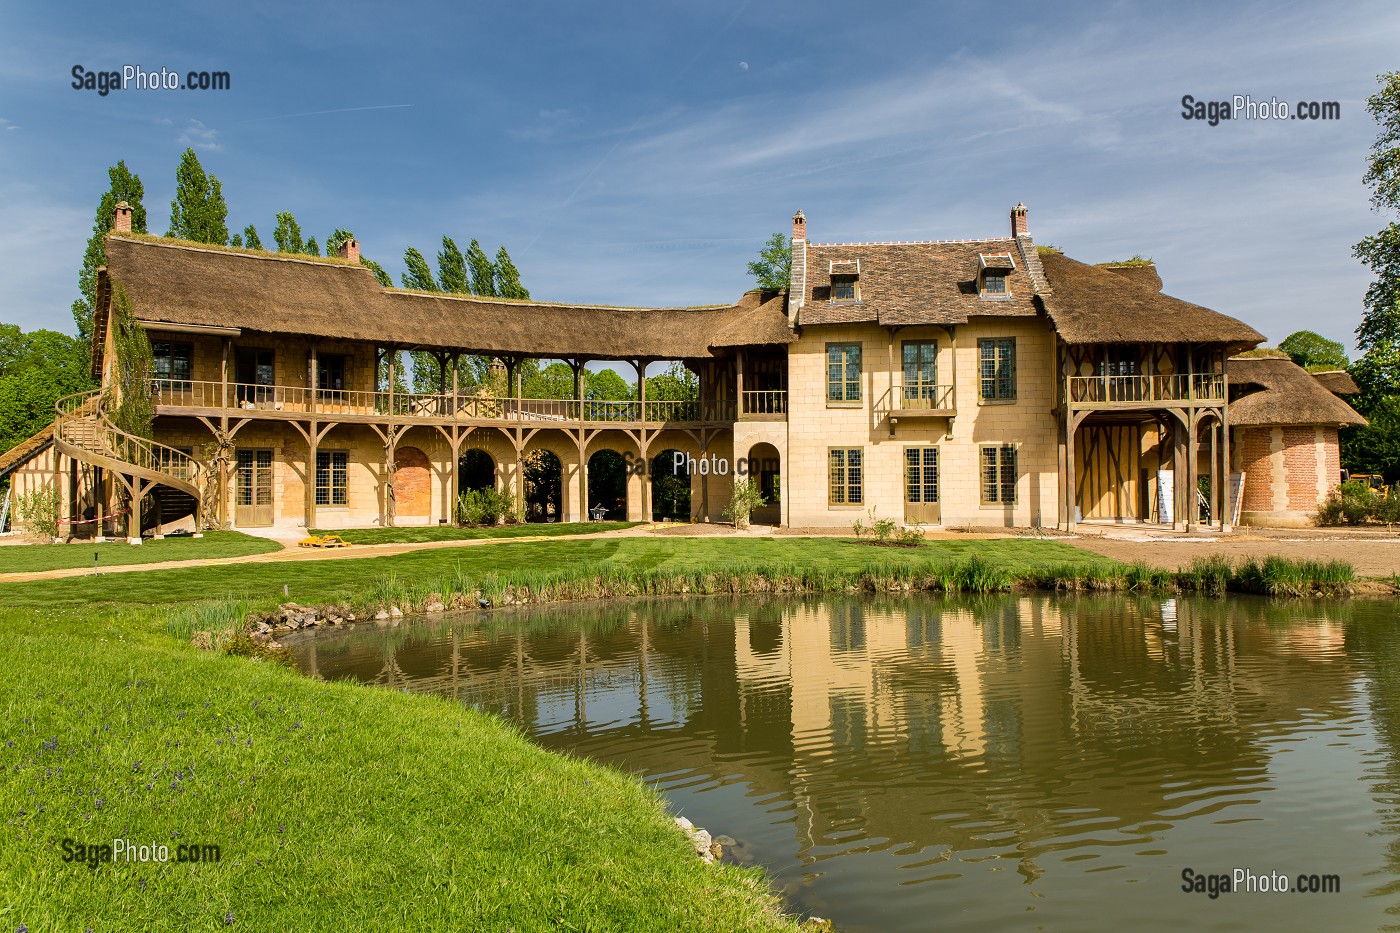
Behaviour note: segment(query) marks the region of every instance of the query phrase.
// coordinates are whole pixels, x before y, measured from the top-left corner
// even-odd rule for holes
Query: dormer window
[[[1016,267],[1013,257],[1009,254],[979,254],[979,295],[984,298],[994,299],[1011,297],[1008,286],[1008,276]]]
[[[859,260],[838,261],[832,260],[829,266],[829,271],[831,283],[831,301],[836,302],[854,302],[859,300],[859,277],[860,273]]]

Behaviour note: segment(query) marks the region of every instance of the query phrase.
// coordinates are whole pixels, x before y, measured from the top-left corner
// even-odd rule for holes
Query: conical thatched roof
[[[1359,395],[1360,389],[1350,375],[1343,369],[1316,372],[1312,373],[1313,377],[1327,389],[1337,395]]]
[[[1229,423],[1238,426],[1305,425],[1335,425],[1339,427],[1366,424],[1366,420],[1306,371],[1287,358],[1236,358],[1228,360],[1227,370],[1232,396],[1229,407]]]

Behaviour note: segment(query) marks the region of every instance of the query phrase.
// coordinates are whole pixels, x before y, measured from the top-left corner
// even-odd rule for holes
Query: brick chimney
[[[118,202],[115,208],[114,217],[113,232],[131,232],[132,228],[132,209],[128,202],[124,200]]]
[[[360,252],[357,240],[352,238],[344,241],[338,248],[338,256],[343,259],[355,264],[359,264],[360,260]]]
[[[1027,207],[1022,203],[1019,202],[1012,210],[1010,215],[1011,223],[1011,233],[1013,238],[1024,236],[1028,236]]]
[[[805,302],[806,286],[806,217],[799,209],[793,216],[792,231],[790,281],[788,295],[788,315],[790,326],[795,326],[799,322],[801,310]]]

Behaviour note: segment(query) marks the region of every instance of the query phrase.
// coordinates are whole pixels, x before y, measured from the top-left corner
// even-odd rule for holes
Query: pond
[[[633,601],[441,617],[395,627],[321,631],[292,644],[300,666],[313,675],[448,696],[515,721],[540,745],[615,765],[649,781],[698,826],[736,838],[731,858],[765,867],[792,910],[833,918],[841,931],[968,930],[1377,930],[1400,925],[1400,638],[1391,601],[1273,602],[1259,600],[1034,597]],[[1224,893],[1208,878],[1236,871],[1341,888],[1333,893]]]

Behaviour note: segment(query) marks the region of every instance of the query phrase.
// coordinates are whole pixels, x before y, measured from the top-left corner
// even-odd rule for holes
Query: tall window
[[[316,467],[315,503],[319,505],[336,506],[348,505],[348,451],[317,451]]]
[[[937,503],[939,499],[938,464],[938,450],[934,447],[909,447],[905,449],[906,471],[906,501],[910,503]]]
[[[1017,471],[1017,450],[1015,445],[985,445],[980,448],[981,466],[981,498],[983,504],[1000,504],[1007,505],[1016,503]]]
[[[827,347],[828,387],[828,402],[859,402],[861,398],[861,343],[829,343]]]
[[[318,355],[317,362],[317,388],[321,390],[335,391],[347,389],[345,379],[346,365],[346,356],[333,355]]]
[[[980,395],[983,400],[1014,400],[1016,396],[1015,338],[984,338],[978,340],[980,363]]]
[[[192,345],[188,343],[179,343],[158,341],[152,343],[153,359],[153,377],[159,381],[188,382],[192,377]]]
[[[931,407],[936,395],[936,371],[937,341],[905,341],[902,346],[904,397],[906,401],[913,401],[918,403],[909,407]]]
[[[831,448],[829,452],[829,503],[833,505],[859,505],[863,503],[863,452],[861,448]]]

